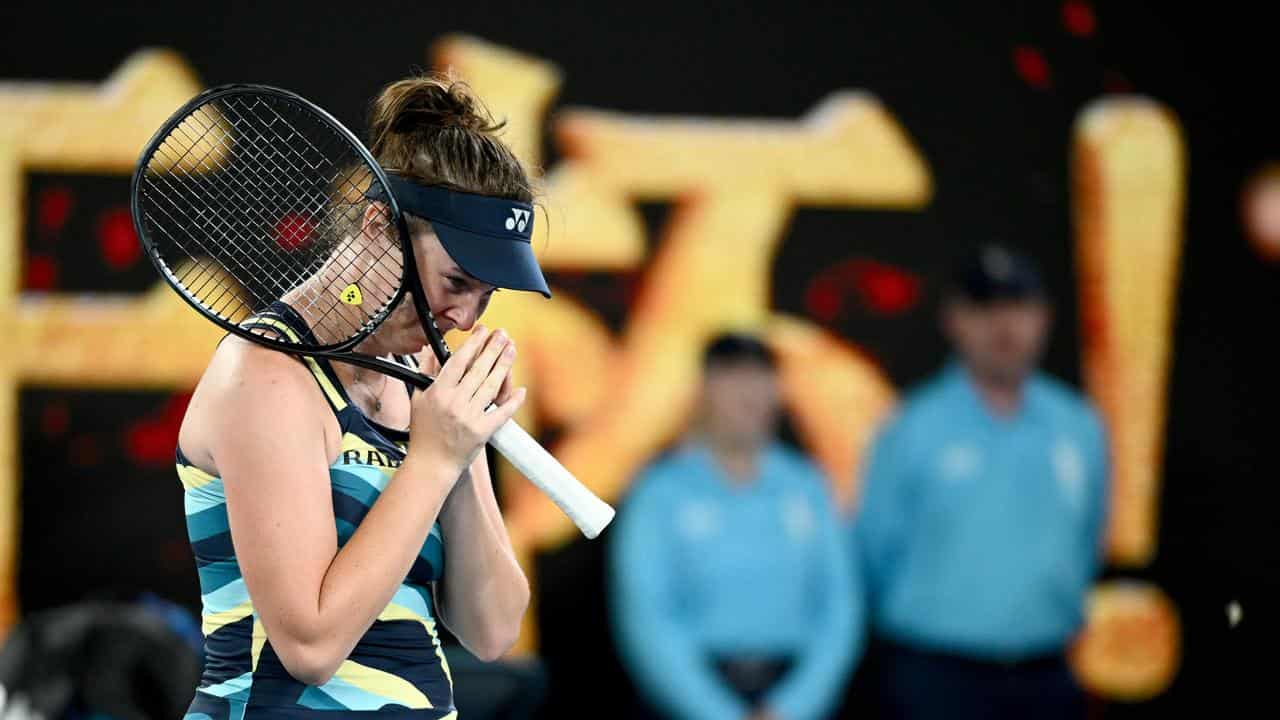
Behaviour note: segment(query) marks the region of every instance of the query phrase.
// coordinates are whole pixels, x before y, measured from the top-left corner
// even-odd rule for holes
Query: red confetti
[[[131,458],[140,465],[157,465],[171,463],[176,445],[176,433],[170,433],[163,424],[151,423],[140,423],[135,425],[127,432],[126,449]]]
[[[50,256],[39,254],[34,254],[27,257],[23,288],[29,290],[52,290],[56,284],[58,273],[57,263]]]
[[[62,229],[70,214],[73,203],[73,196],[68,189],[60,187],[54,187],[43,190],[39,195],[37,201],[37,224],[42,231],[55,232]]]
[[[818,319],[824,322],[831,322],[837,317],[841,309],[841,300],[840,289],[836,283],[819,281],[811,285],[806,294],[806,306],[810,313]]]
[[[67,430],[70,420],[70,413],[66,404],[59,402],[46,405],[43,409],[41,415],[41,429],[45,436],[50,438],[60,436]]]
[[[921,280],[914,275],[886,264],[866,259],[854,259],[830,267],[811,283],[805,294],[806,309],[816,318],[824,322],[831,322],[837,319],[844,310],[846,296],[855,293],[865,308],[878,315],[894,315],[906,312],[918,304],[921,293]]]
[[[314,227],[307,215],[291,213],[282,217],[277,223],[275,229],[275,236],[277,244],[286,251],[292,251],[309,243]]]
[[[893,315],[902,313],[917,304],[920,292],[920,283],[917,278],[894,268],[876,262],[865,262],[856,267],[856,284],[864,302],[872,311],[884,315]]]
[[[1088,37],[1093,35],[1096,30],[1097,22],[1092,6],[1088,3],[1081,0],[1067,0],[1062,7],[1062,21],[1067,32],[1078,37]]]
[[[141,249],[128,210],[122,207],[118,207],[103,212],[98,221],[97,228],[97,236],[102,257],[109,267],[115,270],[124,270],[134,264],[141,256]]]
[[[1029,85],[1038,89],[1047,89],[1051,84],[1050,68],[1046,60],[1039,50],[1029,46],[1018,46],[1013,53],[1013,60],[1015,68],[1020,77]]]
[[[137,421],[125,430],[125,449],[130,458],[139,465],[148,466],[164,466],[172,463],[182,421],[191,397],[189,393],[173,395],[161,410],[153,416]]]

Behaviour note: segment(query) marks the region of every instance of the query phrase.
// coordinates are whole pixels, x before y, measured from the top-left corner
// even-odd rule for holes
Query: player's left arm
[[[529,603],[530,593],[529,583],[517,561],[494,495],[486,458],[483,451],[458,482],[446,500],[440,515],[446,557],[444,577],[439,595],[441,617],[448,628],[471,653],[481,660],[494,661],[508,650],[518,639],[522,617]]]
[[[496,660],[513,646],[519,635],[522,617],[530,601],[530,586],[517,560],[494,494],[486,453],[481,451],[445,500],[439,516],[445,553],[444,578],[437,594],[443,623],[473,655],[484,661]],[[496,401],[502,403],[512,392],[509,375],[503,384]],[[428,359],[425,350],[419,361],[430,371],[437,367],[434,357]]]
[[[834,502],[822,477],[817,475],[813,483],[819,488],[812,494],[816,527],[815,536],[821,550],[815,573],[819,612],[811,626],[810,640],[781,684],[769,693],[764,705],[780,720],[809,720],[833,716],[842,696],[841,692],[856,660],[861,655],[864,639],[864,600],[860,573],[856,570],[847,539]]]

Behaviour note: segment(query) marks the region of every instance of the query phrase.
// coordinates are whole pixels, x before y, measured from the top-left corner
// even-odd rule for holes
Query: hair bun
[[[503,125],[494,121],[488,112],[464,82],[447,77],[435,76],[423,76],[402,79],[387,86],[376,99],[372,109],[370,126],[372,138],[383,138],[388,132],[407,135],[450,128],[486,134],[498,129]]]
[[[505,123],[496,122],[469,86],[451,75],[430,75],[405,78],[387,85],[371,104],[369,128],[371,154],[384,169],[423,185],[445,187],[459,191],[529,202],[535,196],[527,173],[520,161],[496,133]]]

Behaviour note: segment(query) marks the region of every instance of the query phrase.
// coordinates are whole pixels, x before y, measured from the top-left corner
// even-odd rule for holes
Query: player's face
[[[1038,362],[1046,340],[1050,314],[1048,306],[1042,300],[1009,300],[980,304],[958,301],[952,302],[946,310],[945,323],[947,334],[970,369],[981,377],[996,382],[1008,383],[1020,381],[1032,371]]]
[[[407,218],[420,278],[437,325],[442,333],[455,329],[469,331],[476,323],[485,310],[496,288],[471,277],[453,261],[428,223],[413,217]],[[398,305],[379,330],[379,340],[386,348],[385,352],[404,354],[416,353],[428,343],[411,299],[406,297]]]
[[[747,444],[759,444],[767,441],[775,433],[779,412],[779,395],[775,371],[757,363],[745,362],[715,365],[706,370],[703,385],[703,417],[707,430],[716,436]]]

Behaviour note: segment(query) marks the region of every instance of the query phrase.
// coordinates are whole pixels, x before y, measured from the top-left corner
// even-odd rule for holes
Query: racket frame
[[[324,109],[288,90],[258,84],[236,83],[211,88],[194,97],[176,111],[154,134],[145,147],[131,180],[131,214],[136,232],[151,263],[179,296],[201,314],[228,332],[269,348],[288,353],[335,360],[385,373],[424,389],[431,384],[432,378],[389,361],[352,351],[354,347],[369,337],[406,296],[410,295],[430,346],[442,365],[450,353],[427,302],[406,220],[390,187],[385,171],[353,133]],[[193,116],[198,109],[223,98],[237,95],[265,95],[299,105],[345,139],[374,177],[387,190],[384,202],[396,230],[403,256],[401,281],[393,297],[380,312],[366,321],[360,332],[340,342],[309,347],[283,342],[225,319],[206,307],[191,295],[156,251],[150,234],[144,229],[141,185],[152,159],[177,127]]]

